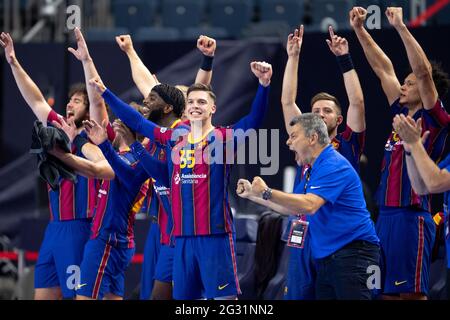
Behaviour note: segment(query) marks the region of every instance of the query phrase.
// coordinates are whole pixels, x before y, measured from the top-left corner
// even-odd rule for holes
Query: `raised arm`
[[[298,79],[299,56],[300,54],[304,31],[303,25],[301,25],[299,29],[295,29],[294,33],[289,35],[288,38],[286,47],[288,58],[285,69],[283,80],[281,101],[285,125],[287,131],[288,133],[291,127],[289,124],[294,117],[301,115],[301,111],[296,103]]]
[[[133,81],[138,89],[141,93],[145,99],[150,93],[152,89],[157,83],[156,79],[153,76],[149,70],[144,64],[138,55],[133,46],[132,40],[130,35],[122,35],[115,38],[121,50],[125,52],[129,60],[131,68]]]
[[[249,129],[256,129],[260,127],[265,116],[267,112],[268,106],[268,97],[270,82],[272,74],[272,67],[269,63],[263,62],[251,62],[250,66],[252,71],[259,80],[259,85],[258,90],[252,104],[251,110],[249,114],[240,120],[234,125],[233,124],[233,129],[241,129],[245,131]]]
[[[89,85],[94,87],[97,92],[100,93],[115,115],[123,121],[130,129],[147,137],[154,142],[154,133],[156,128],[160,127],[148,120],[141,114],[133,108],[121,100],[110,91],[106,87],[103,83],[100,78],[94,78],[89,81]]]
[[[386,11],[386,15],[391,25],[396,29],[400,36],[405,47],[410,65],[414,74],[416,77],[420,96],[425,109],[433,109],[438,98],[438,94],[432,77],[432,67],[422,48],[409,31],[403,21],[402,7],[388,7]]]
[[[445,169],[440,169],[428,155],[423,145],[429,133],[428,130],[421,139],[422,126],[421,128],[421,118],[416,123],[410,116],[406,117],[403,115],[397,115],[394,119],[393,125],[403,141],[403,145],[405,149],[406,154],[408,175],[411,181],[414,190],[421,195],[444,192],[450,189],[450,173]]]
[[[77,44],[77,49],[69,48],[68,47],[68,51],[72,53],[80,62],[82,62],[85,78],[86,87],[88,95],[89,101],[89,112],[90,118],[94,120],[99,123],[102,123],[103,119],[108,121],[108,115],[104,101],[100,94],[91,86],[89,86],[89,80],[93,78],[99,77],[99,76],[92,58],[89,53],[88,48],[82,33],[79,28],[75,28],[74,32]]]
[[[348,43],[346,39],[335,35],[332,26],[329,27],[330,40],[326,40],[331,52],[336,56],[339,66],[343,75],[345,87],[349,103],[347,114],[347,125],[356,133],[365,131],[365,116],[364,99],[362,90],[359,79],[350,56]]]
[[[207,85],[211,84],[212,74],[212,65],[215,52],[216,48],[216,40],[212,38],[202,35],[201,34],[197,41],[197,47],[203,55],[203,59],[202,64],[200,68],[197,73],[196,80],[195,78],[195,83],[201,83]]]
[[[381,82],[382,87],[390,105],[392,105],[394,101],[400,97],[400,88],[401,86],[396,75],[391,61],[378,45],[376,43],[364,27],[364,23],[367,13],[365,9],[361,7],[355,7],[349,12],[350,24],[354,30],[361,45],[364,51],[364,53],[371,67]]]
[[[17,85],[24,99],[38,119],[46,126],[48,114],[52,110],[37,86],[21,66],[16,57],[14,49],[13,41],[9,33],[3,33],[0,36],[0,45],[4,48],[6,59],[10,66]]]

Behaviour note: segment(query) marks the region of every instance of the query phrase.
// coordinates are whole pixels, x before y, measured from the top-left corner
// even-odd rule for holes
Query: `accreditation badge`
[[[300,219],[297,219],[292,221],[292,223],[288,239],[287,245],[291,247],[299,248],[303,248],[305,239],[308,229],[309,223],[308,221],[304,221]]]

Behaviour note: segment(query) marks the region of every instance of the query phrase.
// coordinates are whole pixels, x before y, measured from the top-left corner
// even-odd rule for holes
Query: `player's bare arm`
[[[299,29],[295,29],[288,37],[286,48],[288,58],[285,69],[283,80],[281,101],[286,130],[289,131],[290,127],[289,122],[295,117],[301,115],[301,111],[296,103],[298,80],[298,74],[299,58],[303,39],[304,29],[302,24]]]
[[[64,131],[69,138],[69,139],[72,144],[79,133],[79,130],[77,129],[73,119],[65,120],[60,118],[59,122],[55,121],[52,122],[53,126],[60,129]],[[81,146],[81,151],[86,158],[86,159],[96,163],[101,161],[106,160],[101,151],[97,146],[91,143],[84,143],[82,147]]]
[[[90,118],[94,119],[99,122],[103,121],[104,119],[108,120],[108,115],[104,101],[102,97],[88,84],[89,80],[93,78],[98,77],[98,73],[92,58],[89,53],[87,45],[82,33],[79,28],[75,28],[74,33],[77,44],[77,49],[72,48],[68,48],[68,51],[72,53],[78,61],[82,62],[85,77],[86,87],[88,93],[89,103],[89,110]]]
[[[406,155],[408,174],[415,191],[421,195],[444,192],[450,189],[450,173],[445,169],[440,169],[428,155],[423,145],[429,134],[428,130],[421,138],[422,127],[420,118],[416,121],[409,116],[397,115],[394,119],[393,125],[395,129],[399,134],[403,141],[403,145],[406,152],[410,152],[411,155]]]
[[[79,174],[88,178],[94,178],[110,180],[115,178],[114,172],[109,164],[106,159],[102,160],[98,162],[94,162],[80,157],[70,153],[66,153],[58,149],[54,149],[54,150],[50,152],[51,154],[59,159],[68,166],[72,168]]]
[[[432,109],[434,106],[438,98],[438,94],[432,78],[432,67],[422,48],[412,35],[403,21],[403,13],[401,7],[388,7],[386,11],[386,15],[390,23],[398,32],[402,40],[406,50],[409,62],[413,72],[417,79],[417,84],[424,109]]]
[[[355,132],[361,132],[365,131],[365,117],[364,98],[360,82],[356,70],[348,64],[352,64],[349,52],[348,42],[345,38],[335,35],[333,28],[330,25],[329,30],[330,39],[325,39],[328,45],[330,50],[340,61],[341,68],[346,68],[343,72],[344,83],[349,103],[349,107],[347,113],[347,125]]]
[[[51,109],[50,105],[46,101],[40,90],[31,78],[22,67],[16,57],[14,47],[13,40],[9,33],[2,32],[0,36],[0,45],[5,49],[5,58],[10,66],[17,85],[24,99],[38,119],[46,126],[48,114],[50,113]]]
[[[103,155],[100,149],[95,145],[89,143],[85,143],[82,148],[82,151],[85,156],[89,155],[93,160],[84,159],[73,154],[64,152],[58,148],[53,149],[50,153],[51,154],[59,159],[64,163],[75,170],[79,174],[89,178],[109,179],[114,179],[115,175],[111,167]],[[65,131],[71,140],[72,142],[76,135],[76,130],[73,130],[75,124],[70,125],[63,120],[62,120],[61,124],[54,122],[52,123],[57,127]],[[97,127],[93,128],[95,122],[85,121],[86,132],[91,133],[90,137],[94,138],[93,142],[99,142],[102,138]]]
[[[133,81],[140,92],[145,99],[148,96],[154,86],[158,84],[155,78],[149,70],[144,64],[133,47],[133,43],[130,35],[121,35],[116,37],[116,41],[122,51],[125,52],[129,60],[131,68]]]
[[[207,85],[211,83],[212,75],[212,66],[210,65],[215,54],[216,48],[216,40],[204,35],[200,35],[197,41],[197,47],[200,52],[204,55],[206,60],[207,66],[202,66],[198,71],[196,76],[195,83],[201,83]]]
[[[364,22],[368,13],[363,7],[354,7],[349,14],[350,24],[355,32],[362,47],[365,55],[371,67],[381,82],[382,87],[390,106],[400,95],[400,83],[396,75],[392,62],[376,43],[364,27]]]

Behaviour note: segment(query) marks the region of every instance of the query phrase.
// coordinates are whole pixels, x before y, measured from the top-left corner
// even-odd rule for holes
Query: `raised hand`
[[[89,85],[94,87],[99,94],[104,94],[102,93],[106,90],[106,86],[103,83],[101,79],[98,77],[89,80]]]
[[[0,36],[0,45],[4,48],[5,52],[5,57],[8,63],[11,65],[15,64],[17,61],[14,48],[13,41],[9,33],[2,32]]]
[[[385,12],[386,15],[390,24],[395,28],[399,27],[404,25],[403,19],[403,15],[402,8],[400,7],[388,7]]]
[[[105,120],[103,120],[102,125],[100,125],[94,120],[87,121],[87,120],[83,121],[86,133],[87,133],[89,138],[94,144],[98,145],[102,143],[108,139],[106,127],[107,127],[108,122],[105,118]]]
[[[125,144],[129,146],[135,142],[136,138],[132,131],[121,121],[118,119],[116,120],[115,120],[113,124],[113,128],[116,129],[117,134],[121,136]]]
[[[248,180],[244,179],[239,179],[237,186],[236,193],[237,193],[239,197],[245,198],[249,198],[252,194],[252,186],[250,182]]]
[[[424,143],[428,137],[431,132],[427,131],[421,137],[422,129],[422,124],[421,126],[422,119],[420,118],[416,121],[408,115],[406,118],[404,114],[394,116],[393,125],[395,130],[399,135],[403,142],[404,150],[410,152],[410,145],[420,142]]]
[[[197,47],[202,53],[203,54],[207,56],[213,57],[216,49],[216,40],[212,38],[202,35],[201,34],[197,41]]]
[[[64,118],[59,118],[60,122],[56,121],[52,121],[52,125],[57,128],[63,130],[69,138],[70,142],[72,143],[78,133],[78,130],[76,126],[73,118],[70,119],[66,122]]]
[[[330,39],[332,40],[326,39],[326,41],[332,53],[336,55],[336,56],[340,56],[349,53],[349,49],[347,40],[345,38],[335,35],[332,26],[329,26],[329,31]]]
[[[304,31],[304,27],[302,24],[299,29],[295,29],[294,33],[289,34],[286,47],[287,53],[289,57],[294,56],[292,57],[299,56],[302,44]]]
[[[82,62],[91,59],[86,42],[79,28],[75,28],[74,31],[75,36],[77,44],[77,48],[76,50],[70,47],[69,46],[68,51],[72,53],[78,60]]]
[[[265,183],[263,179],[258,176],[255,176],[252,182],[252,191],[255,195],[260,196],[261,196],[264,191],[264,190],[268,188],[267,184]]]
[[[367,10],[361,7],[353,7],[351,11],[350,9],[349,16],[350,24],[353,29],[359,28],[363,28],[364,27],[364,23],[367,16]]]
[[[120,35],[115,38],[118,45],[119,45],[120,49],[126,53],[133,49],[133,45],[132,40],[130,35]]]
[[[270,83],[273,71],[272,70],[272,65],[268,63],[264,62],[260,62],[252,61],[250,65],[252,71],[259,80],[260,84],[265,87],[267,87]]]

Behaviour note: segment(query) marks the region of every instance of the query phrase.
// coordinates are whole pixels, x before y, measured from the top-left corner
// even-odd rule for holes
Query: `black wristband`
[[[409,152],[405,150],[404,151],[406,156],[411,156],[411,152]]]
[[[212,69],[213,61],[214,57],[213,56],[209,56],[203,55],[203,58],[202,63],[200,68],[205,71],[211,71]]]
[[[340,69],[342,73],[345,73],[355,68],[354,67],[350,53],[339,56],[336,56],[337,61]]]
[[[77,150],[81,152],[83,145],[89,142],[85,137],[82,137],[79,133],[74,139],[72,143],[76,146]]]

